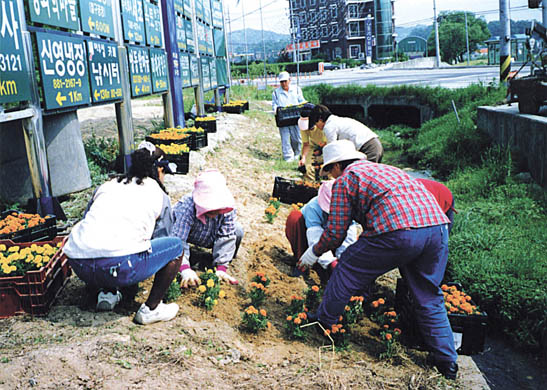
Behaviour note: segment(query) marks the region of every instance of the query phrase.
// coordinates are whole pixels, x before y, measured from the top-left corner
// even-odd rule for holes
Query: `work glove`
[[[180,274],[182,278],[181,285],[181,287],[185,288],[198,286],[201,282],[195,271],[194,272],[191,268],[187,268],[180,271]]]
[[[238,280],[232,277],[224,271],[222,270],[217,270],[215,273],[218,278],[223,281],[233,285],[237,285],[238,284]]]
[[[313,250],[313,246],[310,246],[304,253],[300,258],[297,264],[298,267],[310,267],[310,268],[318,261],[319,257],[314,254]]]

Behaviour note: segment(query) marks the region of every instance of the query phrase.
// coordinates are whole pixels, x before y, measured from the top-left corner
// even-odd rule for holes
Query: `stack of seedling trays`
[[[189,134],[189,140],[188,145],[190,149],[195,151],[207,146],[208,146],[208,142],[207,133],[203,128],[192,127],[184,129],[186,134]]]
[[[50,240],[57,236],[56,215],[48,215],[44,217],[34,214],[27,214],[12,210],[8,210],[0,214],[0,240],[11,240],[15,242],[28,242]]]
[[[160,146],[166,154],[165,158],[170,162],[175,163],[177,167],[175,174],[187,174],[189,170],[189,160],[190,150],[186,144],[177,144],[173,143],[168,145],[165,144]]]
[[[445,306],[448,313],[448,317],[452,330],[456,347],[458,353],[464,355],[471,355],[483,352],[487,328],[487,324],[488,318],[486,313],[481,312],[469,296],[463,293],[461,285],[457,283],[448,283],[442,286],[443,292],[445,296]],[[410,346],[420,348],[426,348],[425,344],[417,322],[414,307],[414,301],[405,281],[398,278],[396,290],[396,304],[395,308],[400,317],[403,330],[403,340]],[[466,302],[462,304],[456,303],[458,300]]]
[[[212,116],[207,116],[205,117],[199,117],[195,118],[195,127],[204,129],[206,133],[216,133],[217,129],[217,125],[216,118]]]
[[[0,240],[0,318],[5,318],[26,313],[38,316],[42,316],[47,314],[51,305],[66,283],[71,274],[71,270],[68,261],[59,248],[64,237],[57,237],[52,240],[32,243],[16,243],[10,240]],[[17,256],[17,260],[13,259],[9,260],[11,256]]]
[[[305,182],[301,180],[287,179],[277,176],[274,180],[274,187],[272,196],[279,199],[283,203],[289,204],[306,203],[314,197],[317,196],[319,183]]]
[[[298,121],[300,117],[301,111],[305,104],[299,104],[301,105],[296,105],[284,107],[278,107],[275,115],[276,123],[277,127],[283,127],[288,126],[297,125]]]

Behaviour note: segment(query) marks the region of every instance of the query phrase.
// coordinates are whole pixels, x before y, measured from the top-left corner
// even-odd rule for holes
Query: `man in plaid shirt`
[[[236,212],[234,208],[234,199],[226,185],[224,177],[216,170],[209,169],[200,174],[196,180],[192,194],[181,198],[173,208],[174,221],[172,234],[183,241],[183,258],[180,270],[183,287],[196,286],[199,282],[198,275],[190,268],[190,252],[189,243],[206,248],[212,248],[213,264],[216,268],[216,273],[219,278],[232,284],[238,284],[236,279],[227,274],[227,268],[236,253],[243,236],[243,229],[236,221]]]
[[[363,232],[356,243],[348,247],[342,255],[329,281],[317,314],[319,320],[327,328],[336,323],[350,297],[369,290],[369,286],[381,275],[398,267],[416,301],[416,317],[425,341],[431,349],[433,363],[446,378],[455,379],[458,367],[456,363],[457,356],[440,286],[445,271],[448,254],[448,234],[447,225],[450,221],[443,212],[432,194],[425,187],[398,168],[362,160],[365,156],[356,150],[351,141],[341,140],[327,145],[324,149],[325,164],[321,171],[330,173],[336,180],[333,188],[328,222],[318,243],[303,254],[298,263],[303,266],[312,266],[322,254],[339,246],[352,220],[362,223]]]

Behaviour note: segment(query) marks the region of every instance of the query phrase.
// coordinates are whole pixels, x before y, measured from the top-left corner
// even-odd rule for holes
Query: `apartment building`
[[[364,59],[368,61],[385,59],[394,56],[395,21],[394,10],[394,0],[289,0],[289,4],[291,19],[291,31],[294,41],[300,42],[300,56],[302,60],[310,59],[313,54],[322,53],[330,60],[338,58],[347,58]]]

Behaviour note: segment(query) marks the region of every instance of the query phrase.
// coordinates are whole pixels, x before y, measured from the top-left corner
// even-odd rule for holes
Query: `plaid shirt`
[[[347,167],[335,183],[332,190],[331,207],[328,222],[320,241],[314,247],[315,254],[319,255],[340,245],[352,220],[358,221],[363,227],[363,236],[370,237],[406,228],[417,228],[445,224],[450,222],[443,212],[432,194],[420,183],[396,167],[361,160]]]
[[[198,246],[208,248],[212,248],[215,240],[224,237],[235,237],[236,233],[235,222],[236,214],[235,209],[225,214],[221,214],[213,218],[206,217],[206,224],[203,224],[196,216],[196,212],[193,197],[189,195],[182,198],[173,208],[174,223],[172,233],[172,235],[178,237],[185,243],[191,243]]]

